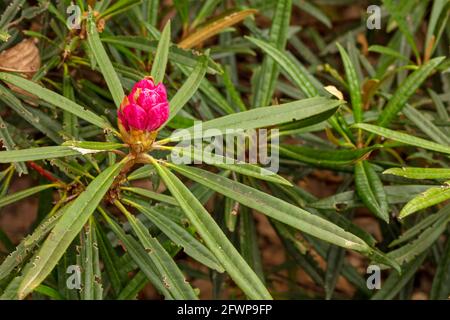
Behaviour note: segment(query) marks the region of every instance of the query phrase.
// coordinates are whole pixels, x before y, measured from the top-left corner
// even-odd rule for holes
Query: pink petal
[[[147,128],[145,128],[149,131],[153,131],[156,130],[161,127],[162,124],[168,119],[169,113],[169,106],[167,102],[163,102],[156,105],[151,109],[147,112],[148,117]]]
[[[128,126],[139,130],[146,130],[147,124],[147,114],[145,110],[141,107],[139,105],[135,104],[132,103],[124,107],[123,111],[123,117],[125,120]]]
[[[147,78],[137,82],[133,87],[128,97],[130,101],[135,101],[134,96],[136,92],[137,89],[141,89],[141,90],[145,89],[154,90],[155,88],[155,86],[152,80]]]
[[[163,83],[159,83],[155,88],[155,93],[156,91],[162,100],[167,100],[167,96],[166,89]]]
[[[141,106],[147,111],[149,110],[155,105],[164,101],[159,95],[159,94],[154,91],[156,90],[153,90],[143,89],[138,97],[136,102]]]

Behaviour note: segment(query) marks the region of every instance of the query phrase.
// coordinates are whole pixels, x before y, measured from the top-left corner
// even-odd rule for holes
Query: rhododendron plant
[[[359,1],[337,0],[172,0],[58,0],[1,0],[0,5],[0,299],[109,299],[242,299],[243,303],[224,303],[228,315],[280,318],[268,310],[272,303],[247,303],[247,299],[447,299],[450,295],[450,120],[449,0],[407,0]],[[221,317],[220,312],[202,315],[189,313],[189,302],[180,312],[163,312],[164,316],[183,318]]]

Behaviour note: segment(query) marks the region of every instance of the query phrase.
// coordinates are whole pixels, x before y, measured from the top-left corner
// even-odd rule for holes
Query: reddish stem
[[[57,178],[53,176],[53,174],[46,170],[44,168],[32,161],[28,161],[27,163],[29,167],[30,167],[36,171],[43,177],[52,182],[63,184],[64,183]]]

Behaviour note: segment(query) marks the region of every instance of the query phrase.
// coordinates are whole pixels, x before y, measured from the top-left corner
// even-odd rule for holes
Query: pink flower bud
[[[156,86],[151,78],[145,78],[135,84],[130,94],[124,100],[118,112],[118,117],[125,130],[130,131],[130,130],[155,131],[160,128],[163,123],[168,119],[169,113],[169,106],[165,87],[161,82]]]

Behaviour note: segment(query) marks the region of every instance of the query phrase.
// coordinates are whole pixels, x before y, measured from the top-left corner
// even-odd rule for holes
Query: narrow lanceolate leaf
[[[361,89],[358,76],[355,69],[349,56],[343,47],[337,42],[337,46],[340,52],[341,57],[344,65],[346,76],[347,83],[349,88],[354,118],[356,123],[361,122],[362,118],[363,111],[362,106]]]
[[[148,255],[155,265],[161,275],[162,275],[164,284],[172,294],[175,299],[182,299],[187,300],[198,299],[192,287],[187,281],[175,262],[155,237],[151,236],[147,228],[123,206],[120,202],[116,202],[116,204],[126,216],[135,234],[137,235],[140,242],[148,254]]]
[[[270,102],[275,88],[275,84],[279,73],[278,66],[272,58],[271,56],[265,56],[257,79],[256,80],[256,85],[254,95],[253,102],[256,107],[260,107],[267,106]],[[276,4],[269,35],[269,42],[273,44],[277,49],[281,50],[285,47],[287,38],[292,6],[292,0],[278,0]]]
[[[430,295],[430,300],[434,300],[438,299],[445,300],[449,298],[450,292],[450,239],[448,238],[442,255],[441,256],[433,281],[431,290]]]
[[[41,222],[41,224],[36,228],[32,234],[25,237],[22,241],[10,255],[4,260],[0,266],[0,280],[1,280],[10,275],[13,270],[25,261],[31,251],[32,252],[51,230],[63,214],[67,207],[64,207],[58,211]]]
[[[120,171],[123,166],[123,162],[110,166],[91,182],[84,192],[79,195],[70,205],[66,212],[57,223],[37,254],[33,262],[33,266],[25,273],[19,289],[19,298],[23,299],[46,278],[56,265],[61,257],[87,221],[92,213],[98,205]]]
[[[188,78],[170,101],[170,110],[168,122],[177,114],[195,93],[200,85],[202,80],[204,77],[208,66],[207,61],[208,61],[206,56],[202,56]]]
[[[217,34],[223,30],[243,20],[247,17],[256,13],[258,10],[250,9],[247,9],[235,12],[234,12],[205,25],[205,26],[198,30],[194,32],[180,42],[177,46],[183,49],[189,49],[194,47],[200,44],[209,38]]]
[[[363,240],[333,223],[318,216],[312,214],[302,209],[268,194],[232,180],[194,167],[180,166],[169,164],[170,167],[183,175],[220,193],[262,213],[274,219],[291,226],[299,230],[331,243],[347,249],[351,249],[362,253],[369,256],[376,255],[374,258],[385,258],[374,250]],[[390,261],[394,267],[399,268],[394,262]]]
[[[381,136],[395,141],[425,149],[429,150],[443,153],[450,154],[450,147],[440,144],[424,139],[400,132],[392,130],[378,126],[369,124],[364,124],[360,123],[352,126],[353,127],[362,129],[369,132],[374,133]]]
[[[318,166],[331,167],[348,165],[365,158],[375,149],[382,147],[379,145],[375,145],[371,147],[355,149],[327,149],[313,148],[294,145],[279,145],[280,154],[299,161]]]
[[[90,123],[104,129],[111,129],[111,125],[104,119],[95,114],[72,101],[58,94],[22,77],[6,73],[0,73],[0,80],[4,81],[20,88],[59,108],[69,112]]]
[[[420,55],[418,49],[416,45],[416,41],[413,34],[411,32],[404,10],[402,10],[402,6],[395,1],[391,0],[384,0],[383,3],[385,7],[397,24],[398,27],[402,33],[408,43],[411,47],[418,61],[420,60]]]
[[[197,199],[181,181],[171,172],[166,168],[160,165],[155,162],[154,164],[165,184],[179,203],[184,212],[190,221],[207,245],[223,266],[226,271],[244,293],[251,299],[271,299],[271,296],[259,278],[248,265],[207,211]]]
[[[438,187],[433,187],[427,190],[414,198],[405,205],[400,211],[399,218],[403,219],[411,214],[423,209],[427,208],[445,201],[450,199],[450,185],[446,184]]]
[[[251,163],[247,163],[243,159],[242,161],[231,159],[233,158],[212,153],[203,148],[200,149],[188,147],[186,148],[172,147],[171,159],[178,153],[181,155],[187,155],[191,163],[195,163],[199,161],[203,163],[215,166],[223,169],[237,172],[241,174],[263,180],[282,184],[292,186],[292,183],[281,176],[267,169]],[[272,148],[271,157],[274,157],[276,149]],[[255,144],[255,141],[251,142]]]
[[[151,41],[147,38],[138,36],[130,36],[107,36],[101,38],[102,42],[107,43],[119,45],[135,49],[142,50],[147,52],[156,53],[157,43],[156,41]],[[176,61],[177,64],[193,68],[197,63],[199,59],[198,55],[192,53],[179,48],[176,46],[171,46],[169,49],[169,60],[173,62]],[[210,58],[208,64],[207,72],[211,74],[217,74],[223,72],[221,67]]]
[[[245,207],[241,208],[239,228],[240,228],[239,234],[240,236],[240,251],[242,255],[247,262],[264,283],[264,273],[261,258],[261,253],[258,245],[256,228],[252,213]]]
[[[107,223],[118,239],[122,242],[125,247],[127,252],[145,275],[160,293],[164,295],[166,299],[174,299],[171,293],[165,285],[164,285],[162,277],[159,273],[156,267],[145,250],[131,235],[127,235],[123,230],[116,222],[111,219],[101,207],[98,207],[98,209]]]
[[[396,249],[392,251],[387,254],[391,259],[395,259],[399,264],[407,263],[413,260],[417,256],[426,251],[436,242],[445,230],[447,230],[447,226],[450,221],[450,205],[447,205],[438,211],[436,220],[432,220],[432,224],[427,224],[426,228],[421,232],[417,238]]]
[[[370,163],[367,161],[360,161],[355,166],[355,184],[357,193],[359,197],[369,210],[379,218],[388,223],[389,221],[389,217],[387,197],[380,179]]]
[[[1,196],[0,199],[0,208],[25,198],[42,191],[56,186],[56,184],[47,184],[29,188],[6,196]]]
[[[386,106],[380,115],[377,124],[382,127],[386,127],[397,115],[398,111],[399,113],[405,105],[408,100],[415,92],[422,83],[446,57],[439,57],[431,60],[421,66],[415,71],[407,77],[405,81],[398,88],[390,99]]]
[[[391,168],[383,172],[383,174],[389,174],[403,177],[411,179],[435,179],[439,180],[450,179],[450,169],[444,168],[427,168],[403,167],[401,168]]]
[[[71,137],[78,138],[79,128],[78,120],[76,116],[71,113],[67,111],[64,111],[63,116],[63,128],[66,133]],[[63,96],[73,101],[75,100],[74,89],[72,86],[71,76],[67,64],[64,64],[63,85]]]
[[[5,88],[4,86],[0,84],[0,100],[6,104],[9,107],[14,110],[17,114],[34,127],[43,133],[52,140],[56,143],[61,143],[62,139],[59,133],[62,129],[60,124],[45,115],[36,108],[32,108],[24,106],[22,102],[13,94],[9,88]],[[0,72],[0,78],[2,75]]]
[[[295,83],[306,96],[310,98],[319,95],[317,90],[312,83],[306,70],[300,68],[293,59],[294,58],[283,50],[280,50],[273,45],[265,41],[260,40],[252,37],[245,37],[259,47],[273,59],[292,79]]]
[[[120,81],[117,74],[114,69],[112,64],[101,42],[100,38],[98,34],[96,23],[92,13],[90,13],[88,18],[87,29],[87,40],[95,59],[98,64],[106,82],[110,92],[117,107],[119,107],[125,95]]]
[[[379,53],[383,55],[391,56],[404,61],[409,63],[409,59],[405,56],[400,53],[396,50],[392,49],[392,48],[379,45],[371,45],[368,49],[369,52],[375,52]]]
[[[91,153],[96,153],[102,150],[84,149],[75,147],[63,146],[52,146],[48,147],[43,147],[9,151],[0,151],[0,163],[8,163],[24,161],[32,161],[36,160],[47,159],[70,156],[74,156]]]
[[[169,48],[170,45],[171,27],[170,19],[166,24],[161,35],[156,52],[155,57],[152,64],[151,75],[153,77],[155,84],[159,83],[163,81],[168,60]]]
[[[3,120],[1,116],[0,117],[0,142],[6,150],[12,150],[17,149],[17,147],[9,132],[6,124]],[[15,163],[15,167],[19,175],[26,174],[28,173],[27,167],[26,167],[25,163],[23,163],[17,162],[19,163]]]
[[[260,128],[294,121],[311,119],[318,115],[330,112],[334,112],[344,101],[332,100],[320,97],[316,97],[292,102],[280,105],[268,107],[264,107],[238,113],[229,115],[201,123],[201,128],[195,126],[182,130],[173,134],[167,140],[174,141],[185,139],[192,139],[195,130],[202,130],[202,137],[204,138],[218,135],[226,133],[226,129],[243,129],[243,130]]]
[[[66,146],[73,147],[74,150],[78,149],[83,150],[81,149],[97,150],[108,151],[115,150],[120,148],[124,148],[126,145],[122,143],[110,142],[85,141],[76,141],[70,140],[72,141],[66,141],[61,145]]]
[[[120,189],[127,191],[129,191],[142,196],[162,202],[167,203],[171,205],[178,206],[178,201],[177,203],[176,199],[171,196],[148,190],[143,188],[133,187],[123,187]]]
[[[80,259],[81,264],[80,266],[81,268],[82,288],[80,293],[82,300],[94,300],[94,282],[93,247],[94,247],[93,240],[93,233],[91,229],[92,225],[88,222],[81,234]]]
[[[329,197],[324,198],[309,204],[313,208],[328,210],[333,210],[342,211],[363,206],[363,203],[359,201],[354,191],[345,191],[347,192],[338,193]],[[408,202],[416,194],[424,191],[428,189],[430,185],[393,185],[391,186],[384,186],[385,191],[387,198],[389,204],[402,204]]]
[[[419,268],[422,264],[427,254],[422,254],[413,261],[409,263],[402,268],[402,273],[392,272],[383,284],[381,289],[374,294],[371,299],[374,300],[390,300],[394,298],[400,291],[414,276]]]
[[[128,10],[134,6],[138,5],[138,4],[142,3],[142,0],[120,0],[109,6],[105,11],[101,12],[97,19],[104,19],[106,20],[118,14]],[[106,2],[109,3],[110,1]]]
[[[187,255],[188,255],[207,266],[220,272],[224,271],[223,267],[220,264],[210,250],[209,250],[189,232],[184,228],[170,219],[157,209],[157,208],[139,203],[128,198],[124,198],[124,202],[136,208],[146,216],[151,221],[175,243],[183,248]]]
[[[1,15],[0,22],[0,29],[5,29],[9,23],[13,20],[16,15],[20,10],[23,5],[26,1],[24,0],[15,0],[10,2]]]

